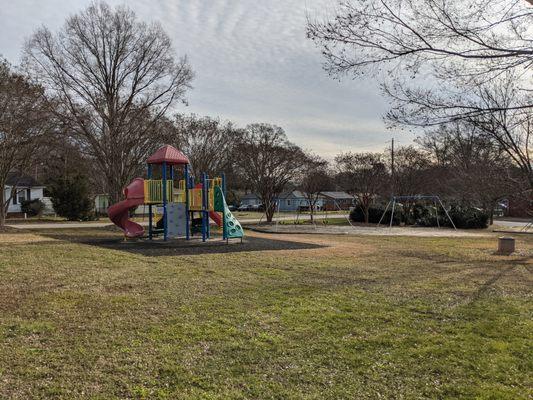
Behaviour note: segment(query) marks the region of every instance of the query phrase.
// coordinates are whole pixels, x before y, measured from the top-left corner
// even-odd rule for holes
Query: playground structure
[[[210,238],[210,218],[222,229],[223,239],[227,241],[232,238],[242,238],[244,234],[241,226],[229,209],[225,201],[226,187],[225,176],[210,178],[206,173],[202,173],[200,183],[195,183],[194,178],[190,173],[189,160],[182,152],[171,146],[165,145],[147,159],[147,179],[135,178],[124,190],[125,200],[112,205],[108,210],[108,215],[111,221],[123,230],[126,238],[136,238],[145,236],[144,227],[138,223],[130,220],[130,210],[141,205],[148,206],[148,239],[152,240],[155,236],[162,236],[165,241],[171,238],[185,237],[188,241],[195,234],[201,234],[203,243]]]

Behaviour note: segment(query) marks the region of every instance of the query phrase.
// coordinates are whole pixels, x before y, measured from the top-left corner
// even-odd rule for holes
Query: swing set
[[[389,208],[392,204],[389,226],[391,229],[393,225],[394,214],[397,204],[401,205],[400,201],[429,201],[433,202],[437,224],[440,229],[439,213],[438,207],[440,206],[444,211],[448,219],[455,230],[457,229],[453,221],[446,208],[442,202],[439,196],[435,195],[414,195],[410,196],[393,196],[387,205],[377,225],[380,226]]]

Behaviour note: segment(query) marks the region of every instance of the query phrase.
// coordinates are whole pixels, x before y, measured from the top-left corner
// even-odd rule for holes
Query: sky
[[[388,108],[387,101],[380,93],[377,82],[367,79],[345,77],[340,81],[333,79],[322,69],[323,61],[320,51],[305,35],[306,18],[324,18],[333,14],[336,0],[132,0],[124,1],[108,0],[109,4],[125,4],[136,12],[138,18],[147,21],[158,21],[172,39],[177,56],[186,54],[195,73],[193,88],[187,95],[188,106],[177,106],[177,112],[207,115],[233,121],[240,126],[255,122],[271,123],[284,128],[290,140],[304,148],[331,159],[338,153],[348,151],[381,151],[388,147],[393,136],[398,144],[410,144],[414,137],[409,133],[387,130],[382,119]],[[54,31],[60,28],[66,18],[87,6],[91,0],[0,0],[0,54],[14,64],[18,64],[24,40],[38,27],[44,25]]]

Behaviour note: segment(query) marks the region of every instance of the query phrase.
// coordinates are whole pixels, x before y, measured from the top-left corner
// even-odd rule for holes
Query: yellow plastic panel
[[[208,191],[208,210],[210,211],[214,211],[214,189],[212,189]]]
[[[145,194],[145,204],[159,204],[163,203],[163,180],[145,180],[144,184]],[[174,188],[173,187],[173,180],[167,180],[167,185],[166,189],[167,193],[167,201],[172,201]]]
[[[186,201],[186,194],[185,190],[174,189],[174,202],[179,203],[185,203]]]
[[[202,189],[200,188],[196,188],[194,189],[189,189],[189,209],[197,211],[202,210]]]

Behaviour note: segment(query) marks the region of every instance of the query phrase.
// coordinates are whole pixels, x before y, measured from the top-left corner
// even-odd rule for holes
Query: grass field
[[[525,235],[518,240],[519,253],[510,257],[494,256],[495,238],[431,238],[288,235],[274,236],[250,232],[244,244],[193,246],[122,242],[119,233],[110,229],[68,230],[0,233],[0,398],[13,399],[45,398],[250,399],[441,399],[445,398],[516,399],[533,397],[533,341],[532,304],[533,238]]]
[[[312,223],[310,219],[289,219],[280,221],[279,224],[286,225],[310,225],[314,224],[319,226],[322,225],[350,225],[349,220],[345,217],[336,217],[332,216],[325,219],[316,219]]]

